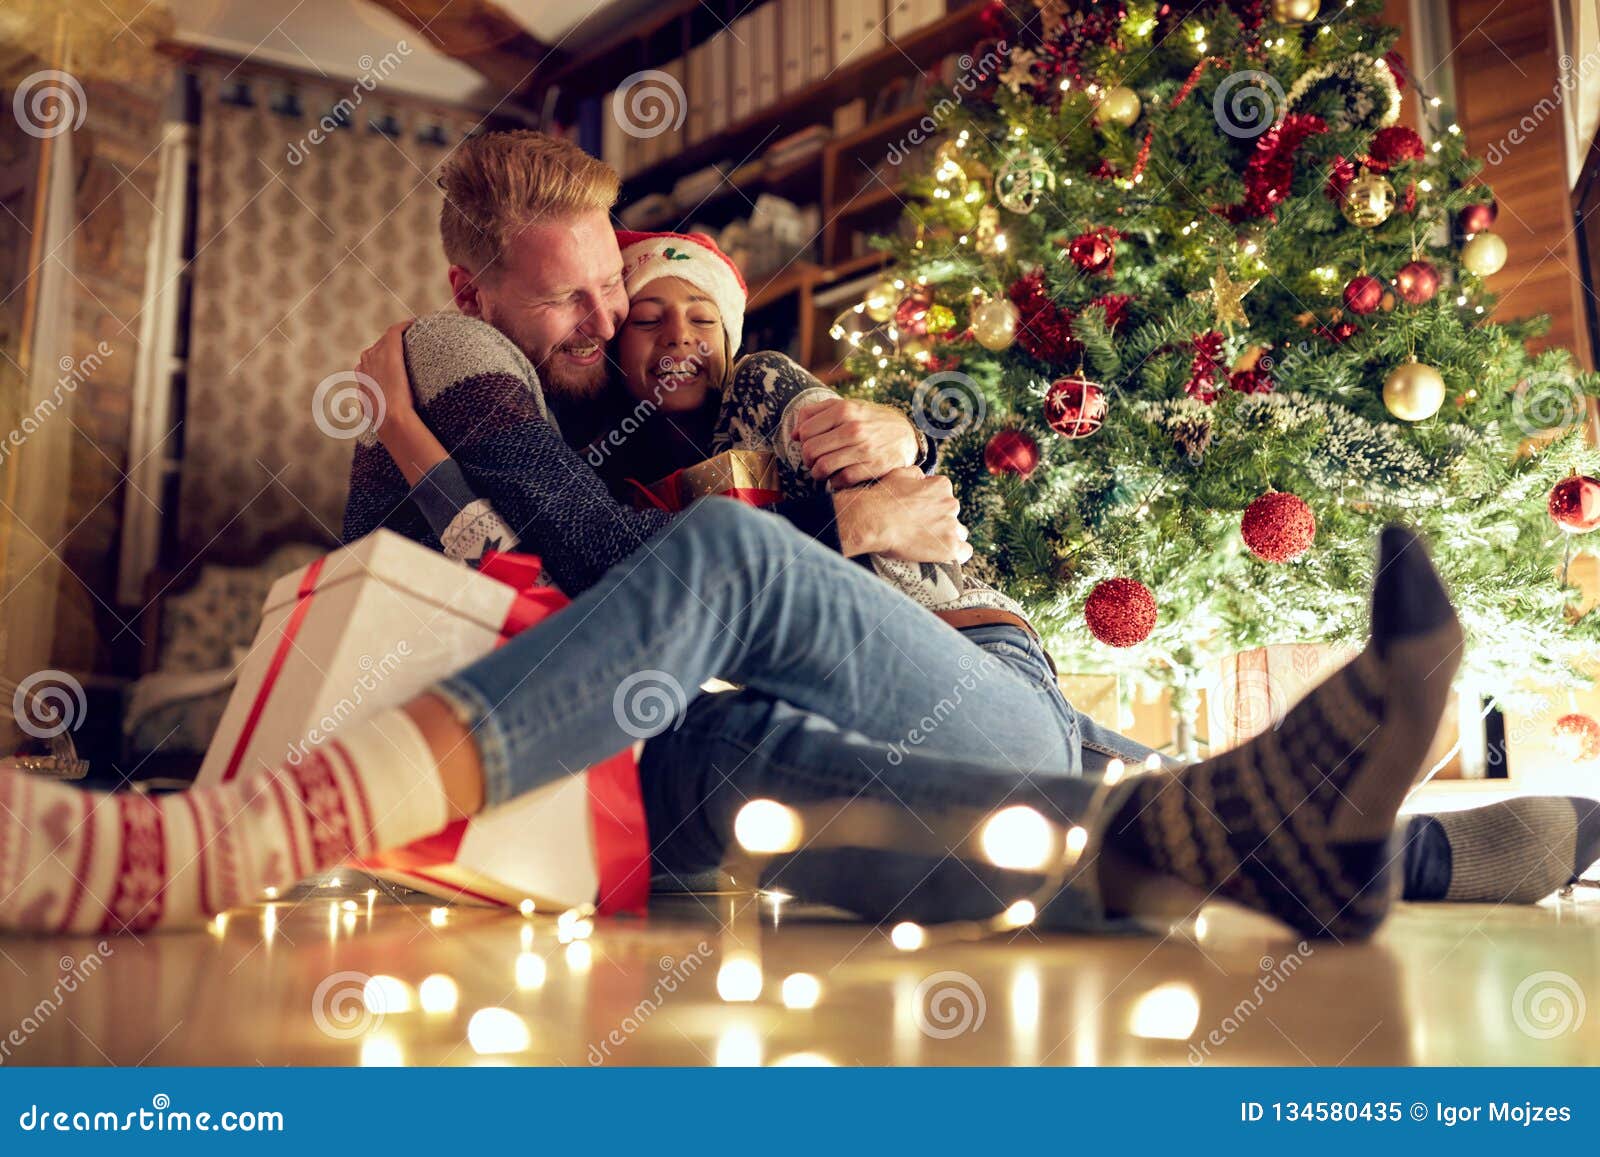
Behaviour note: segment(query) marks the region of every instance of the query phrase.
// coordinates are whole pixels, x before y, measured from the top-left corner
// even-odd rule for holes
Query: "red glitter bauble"
[[[1253,555],[1267,562],[1282,563],[1290,561],[1305,553],[1313,543],[1316,527],[1314,515],[1308,504],[1292,493],[1270,492],[1254,500],[1245,510],[1241,523],[1242,537]]]
[[[1133,579],[1118,577],[1101,582],[1091,591],[1084,608],[1085,620],[1091,633],[1102,643],[1115,647],[1129,647],[1144,641],[1153,631],[1159,613],[1153,593],[1145,585]]]
[[[1600,526],[1600,480],[1575,474],[1558,483],[1552,488],[1548,500],[1549,514],[1563,530],[1569,533],[1588,533]]]
[[[1023,478],[1028,477],[1038,465],[1040,456],[1039,447],[1034,438],[1024,431],[1016,429],[1004,429],[992,436],[986,444],[984,454],[985,464],[990,473],[996,475],[1011,473]]]
[[[1385,171],[1393,164],[1418,160],[1424,156],[1424,146],[1420,135],[1413,129],[1404,125],[1393,125],[1379,130],[1374,134],[1369,150],[1368,165],[1376,171]]]
[[[1370,314],[1378,309],[1381,303],[1384,291],[1382,282],[1376,277],[1365,274],[1359,274],[1348,282],[1343,292],[1343,300],[1347,309],[1358,315]]]
[[[897,304],[894,314],[895,323],[901,331],[918,336],[924,336],[928,333],[927,326],[928,312],[934,301],[932,290],[927,285],[914,285],[908,292],[907,296]]]
[[[1087,273],[1110,272],[1114,254],[1112,242],[1101,232],[1088,232],[1075,237],[1070,243],[1068,250],[1070,258],[1079,269]]]
[[[1439,285],[1439,275],[1437,270],[1430,262],[1415,259],[1404,266],[1397,272],[1395,280],[1396,291],[1402,299],[1413,305],[1424,304],[1436,295]]]
[[[1463,234],[1474,234],[1490,230],[1497,216],[1497,206],[1494,202],[1471,204],[1460,210],[1457,219],[1458,229]]]
[[[1600,723],[1589,715],[1574,712],[1562,715],[1553,726],[1558,746],[1571,758],[1577,760],[1593,760],[1600,756]]]
[[[1107,411],[1107,405],[1102,387],[1079,376],[1059,379],[1051,384],[1044,400],[1044,416],[1051,428],[1066,439],[1078,439],[1090,436],[1100,429]]]

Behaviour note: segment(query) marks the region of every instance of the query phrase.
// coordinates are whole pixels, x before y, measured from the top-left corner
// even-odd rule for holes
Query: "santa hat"
[[[618,230],[616,235],[623,259],[623,278],[630,300],[652,281],[665,277],[679,277],[705,293],[718,308],[728,340],[730,356],[740,348],[748,288],[737,268],[709,236],[702,234]]]

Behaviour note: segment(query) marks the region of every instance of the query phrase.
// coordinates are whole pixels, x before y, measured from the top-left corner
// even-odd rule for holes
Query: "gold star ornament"
[[[1260,279],[1234,280],[1228,273],[1224,265],[1219,263],[1209,282],[1214,311],[1214,326],[1225,327],[1231,336],[1234,322],[1247,328],[1250,322],[1242,307],[1242,300],[1258,283]]]

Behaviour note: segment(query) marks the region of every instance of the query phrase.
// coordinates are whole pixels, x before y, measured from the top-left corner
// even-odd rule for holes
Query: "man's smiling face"
[[[622,279],[622,259],[608,215],[596,209],[556,221],[529,226],[512,237],[499,261],[485,274],[475,278],[461,266],[452,266],[450,275],[458,306],[469,315],[480,317],[510,338],[533,362],[545,391],[555,401],[591,399],[602,393],[608,382],[606,347],[627,315],[628,302]]]

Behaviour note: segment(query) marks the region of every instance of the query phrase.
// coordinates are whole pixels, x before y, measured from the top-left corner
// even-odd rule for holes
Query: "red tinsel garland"
[[[1221,358],[1224,340],[1223,335],[1217,331],[1208,331],[1193,336],[1190,343],[1194,350],[1190,371],[1190,376],[1184,387],[1186,394],[1208,405],[1214,401],[1218,391],[1218,382],[1223,372]]]
[[[1083,349],[1071,332],[1072,314],[1055,305],[1044,285],[1042,272],[1036,270],[1013,283],[1008,290],[1008,296],[1019,312],[1016,330],[1017,342],[1032,356],[1049,363],[1065,363],[1076,357]]]
[[[1263,216],[1276,221],[1275,207],[1285,199],[1291,190],[1294,174],[1295,153],[1308,138],[1328,131],[1326,123],[1316,115],[1290,113],[1258,138],[1253,155],[1247,164],[1244,176],[1246,195],[1242,204],[1231,208],[1227,214],[1234,223]]]

